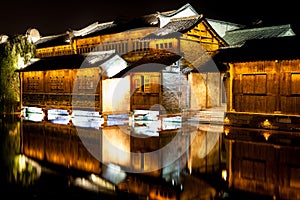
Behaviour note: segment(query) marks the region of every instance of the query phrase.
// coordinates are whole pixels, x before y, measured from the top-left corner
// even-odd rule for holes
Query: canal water
[[[283,132],[271,130],[260,130],[225,126],[220,124],[194,123],[196,122],[183,123],[179,120],[152,120],[110,119],[105,123],[97,118],[55,119],[45,120],[36,116],[28,116],[20,118],[16,115],[1,115],[0,156],[1,199],[21,197],[29,199],[61,198],[80,199],[153,199],[161,200],[216,199],[300,199],[300,136],[298,132]]]

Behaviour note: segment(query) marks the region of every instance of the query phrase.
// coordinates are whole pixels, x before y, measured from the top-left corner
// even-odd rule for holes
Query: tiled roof
[[[151,27],[157,27],[158,22],[157,15],[158,14],[149,14],[151,15],[146,15],[129,19],[125,18],[116,19],[115,21],[94,25],[94,28],[87,31],[83,34],[78,34],[78,31],[74,32],[74,36],[83,38],[86,37],[90,37],[99,35],[116,33],[125,31],[138,28]]]
[[[194,13],[197,15],[198,14],[194,8],[188,3],[184,5],[178,9],[167,13],[159,13],[159,14],[164,16],[167,17],[172,17],[177,15],[183,12],[188,9],[189,9]]]
[[[74,37],[79,37],[88,35],[99,32],[102,30],[114,27],[115,26],[116,26],[113,21],[112,22],[100,23],[96,22],[82,29],[78,30],[73,30],[71,31]]]
[[[115,51],[104,51],[102,52],[98,52],[86,54],[79,54],[67,55],[59,56],[47,57],[39,59],[29,64],[25,67],[23,69],[17,70],[21,72],[32,71],[44,71],[51,70],[68,69],[72,69],[87,68],[96,67],[103,63],[112,57],[116,54]]]
[[[246,40],[256,39],[273,38],[278,37],[291,36],[296,35],[289,24],[286,25],[270,26],[266,27],[250,28],[241,29],[237,30],[227,31],[224,37],[222,38],[231,46],[240,46],[244,44]]]
[[[217,62],[245,62],[249,61],[270,60],[281,60],[300,59],[300,38],[297,36],[291,36],[287,37],[278,37],[261,39],[257,39],[247,40],[244,45],[240,47],[236,47],[220,49],[213,59]]]
[[[164,13],[157,12],[159,21],[159,28],[162,28],[168,24],[172,19],[177,18],[189,17],[199,15],[192,6],[188,3],[186,4],[180,8],[172,12],[166,13],[168,14],[162,14]]]
[[[163,38],[167,38],[179,36],[183,33],[191,29],[199,23],[202,19],[202,15],[197,15],[195,16],[179,18],[173,18],[168,24],[154,32],[145,37],[144,39],[150,39]]]
[[[206,20],[210,25],[218,34],[220,37],[224,37],[226,32],[243,28],[245,28],[245,25],[235,23],[219,20],[209,18],[205,18]]]
[[[59,34],[55,35],[47,36],[42,37],[33,44],[36,45],[37,48],[50,47],[62,45],[65,45],[70,44],[69,38],[69,34],[67,33],[62,33],[64,34]]]

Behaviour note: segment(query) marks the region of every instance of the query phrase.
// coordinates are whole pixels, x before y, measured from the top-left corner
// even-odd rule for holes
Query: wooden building
[[[71,109],[76,107],[81,108],[94,108],[101,113],[126,113],[138,109],[159,109],[171,113],[179,113],[184,109],[197,110],[210,107],[221,106],[224,101],[224,94],[222,88],[222,77],[226,68],[220,68],[212,61],[211,57],[219,48],[228,45],[212,27],[210,21],[198,14],[190,4],[187,4],[177,10],[147,15],[127,21],[118,20],[110,22],[92,24],[80,30],[70,30],[65,33],[51,36],[42,37],[35,42],[36,47],[36,56],[40,60],[20,70],[22,82],[22,106],[33,106],[51,108]],[[111,60],[106,62],[115,66],[107,67],[93,65],[87,69],[80,69],[82,76],[78,77],[79,83],[74,82],[81,61],[97,52],[102,55],[109,51],[114,51],[127,63],[126,67],[116,67],[116,63]],[[116,69],[111,76],[101,77],[99,83],[95,83],[102,71],[109,70]],[[83,90],[89,91],[88,95],[76,95],[71,97],[71,91],[77,88],[84,94]],[[229,27],[223,21],[218,27]],[[95,80],[85,81],[86,77],[94,77]],[[230,30],[239,27],[231,25]],[[213,21],[216,28],[217,22]]]
[[[299,74],[300,70],[299,53],[299,40],[298,36],[283,37],[247,40],[241,47],[220,49],[218,55],[216,55],[215,60],[218,60],[229,65],[229,69],[227,73],[227,79],[225,84],[227,89],[228,99],[228,117],[232,118],[231,124],[265,128],[267,125],[262,123],[267,119],[270,123],[268,128],[279,129],[297,130],[299,127],[299,116],[300,112],[299,107]],[[257,115],[265,116],[260,119]],[[257,121],[259,119],[264,121]]]
[[[116,71],[126,67],[127,63],[117,54],[113,51],[108,51],[106,52],[98,52],[92,55],[77,54],[61,56],[55,56],[36,60],[26,67],[19,70],[21,81],[21,96],[23,106],[36,107],[41,107],[45,109],[53,108],[70,110],[75,109],[88,109],[97,111],[101,111],[102,107],[101,79],[106,76],[112,75],[108,68],[113,67]]]

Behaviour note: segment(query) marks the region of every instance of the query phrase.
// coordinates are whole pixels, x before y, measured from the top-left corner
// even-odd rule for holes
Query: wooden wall
[[[300,91],[300,60],[285,60],[283,61],[262,61],[252,62],[234,63],[232,66],[232,107],[235,111],[240,112],[272,113],[295,114],[300,114]]]
[[[77,54],[81,54],[96,51],[105,51],[115,49],[120,55],[129,53],[127,52],[135,51],[139,53],[143,54],[145,48],[149,48],[149,41],[141,41],[138,40],[153,32],[158,28],[152,27],[145,27],[147,28],[129,30],[117,33],[101,35],[93,36],[84,38],[76,37],[72,39],[69,45],[60,45],[51,47],[39,48],[36,51],[36,57],[47,57],[61,55]]]
[[[99,74],[101,70],[98,68],[89,68],[91,69],[67,70],[52,70],[44,71],[22,72],[22,86],[23,90],[22,94],[24,106],[36,106],[50,108],[59,108],[70,109],[71,107],[86,108],[96,108],[96,110],[101,110],[101,99],[100,94],[101,83]]]

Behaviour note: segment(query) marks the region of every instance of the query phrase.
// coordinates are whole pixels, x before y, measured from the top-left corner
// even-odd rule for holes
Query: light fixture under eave
[[[272,126],[271,122],[267,119],[264,119],[266,120],[261,123],[261,124],[263,128],[271,128]]]
[[[226,116],[224,120],[224,124],[230,124],[230,119]]]

